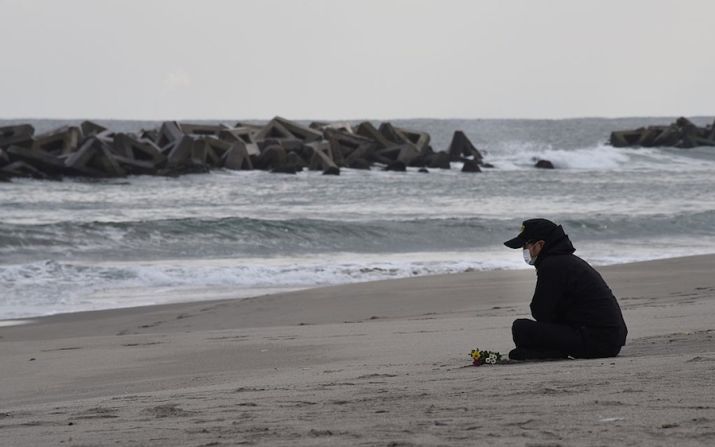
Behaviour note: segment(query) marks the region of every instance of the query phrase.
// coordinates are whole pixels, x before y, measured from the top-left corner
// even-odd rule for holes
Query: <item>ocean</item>
[[[255,296],[284,290],[421,275],[486,270],[528,268],[519,250],[509,250],[501,244],[516,234],[523,219],[543,216],[563,225],[582,258],[599,265],[715,252],[715,148],[675,149],[617,149],[606,144],[610,131],[671,122],[677,117],[662,118],[533,120],[392,120],[398,126],[430,132],[435,150],[446,150],[454,130],[463,130],[494,167],[477,174],[461,173],[459,162],[449,170],[430,169],[430,173],[343,170],[339,177],[310,172],[289,175],[252,171],[216,171],[173,178],[135,177],[97,181],[66,179],[60,182],[20,179],[0,184],[0,321],[61,313],[187,301]],[[156,122],[98,121],[116,131],[129,131],[158,126]],[[78,121],[0,120],[0,126],[29,121],[39,132]],[[537,159],[550,159],[558,169],[543,170],[532,167]],[[693,118],[697,125],[712,124],[713,118]]]

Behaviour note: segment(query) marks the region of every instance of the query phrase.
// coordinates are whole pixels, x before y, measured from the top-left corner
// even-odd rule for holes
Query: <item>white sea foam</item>
[[[144,262],[91,263],[46,261],[15,265],[0,265],[0,279],[7,289],[0,299],[0,319],[18,318],[59,313],[164,303],[185,300],[248,296],[282,290],[431,274],[461,272],[469,269],[484,270],[522,267],[507,256],[488,258],[462,253],[414,253],[405,255],[373,255],[345,254],[282,258],[191,260]]]
[[[516,143],[491,154],[485,161],[494,164],[496,168],[504,170],[516,170],[533,169],[535,162],[542,159],[551,161],[557,169],[599,171],[603,170],[642,171],[652,170],[665,171],[674,171],[711,170],[715,168],[715,162],[710,158],[700,158],[698,152],[692,153],[677,149],[647,148],[617,148],[607,145],[599,145],[590,147],[570,149],[554,149],[548,146],[525,143]]]
[[[60,313],[223,298],[239,298],[302,288],[417,276],[474,271],[527,268],[519,253],[499,247],[471,252],[431,252],[382,255],[347,253],[329,255],[273,258],[251,258],[91,263],[46,261],[15,265],[0,265],[0,280],[7,288],[0,298],[0,319],[23,318]],[[695,241],[658,241],[654,244],[644,244],[641,240],[604,244],[593,242],[581,245],[579,253],[596,265],[646,260],[664,257],[713,252],[705,248],[694,248]]]
[[[21,325],[30,323],[33,320],[0,320],[0,327],[5,327]]]

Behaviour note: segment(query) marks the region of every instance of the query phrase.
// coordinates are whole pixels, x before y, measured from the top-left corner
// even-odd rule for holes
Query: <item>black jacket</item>
[[[558,226],[550,234],[536,260],[537,278],[536,289],[530,306],[533,318],[538,321],[563,324],[579,329],[589,350],[600,352],[622,347],[626,342],[627,330],[620,308],[614,295],[599,273],[586,262],[573,254],[575,249],[562,227]]]

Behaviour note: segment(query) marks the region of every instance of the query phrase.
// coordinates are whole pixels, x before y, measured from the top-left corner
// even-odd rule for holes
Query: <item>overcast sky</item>
[[[440,118],[551,118],[597,116],[715,115],[715,0],[565,0],[553,1],[287,0],[238,1],[222,0],[0,0],[0,118],[263,119],[278,115],[291,118],[322,119],[435,117]]]

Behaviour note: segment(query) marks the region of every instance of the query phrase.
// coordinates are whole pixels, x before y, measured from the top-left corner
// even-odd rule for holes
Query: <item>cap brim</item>
[[[518,236],[514,238],[505,242],[504,241],[504,245],[510,248],[515,249],[522,248],[526,242],[527,241],[523,239]]]

